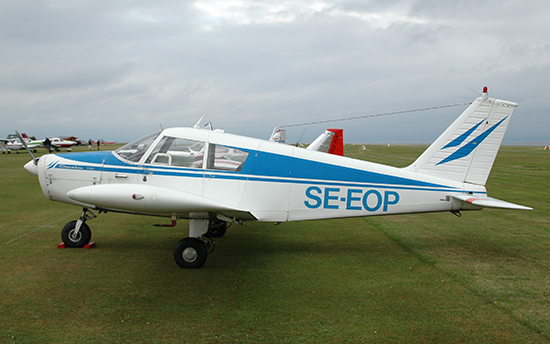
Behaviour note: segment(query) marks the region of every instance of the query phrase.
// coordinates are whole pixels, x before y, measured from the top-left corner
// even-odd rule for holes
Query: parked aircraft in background
[[[323,152],[343,156],[343,129],[328,129],[314,140],[306,149],[311,150]],[[269,141],[273,142],[282,143],[286,143],[286,130],[275,127],[270,137]]]
[[[306,149],[311,150],[319,151],[337,155],[343,156],[344,151],[343,150],[343,129],[327,129],[324,133],[319,136],[316,140],[309,145]]]
[[[77,142],[61,139],[63,138],[51,137],[53,138],[49,138],[52,147],[57,151],[58,151],[63,148],[67,149],[77,144],[75,143]]]
[[[270,137],[269,141],[280,143],[286,143],[286,130],[284,129],[280,129],[279,127],[275,127]]]
[[[99,141],[101,145],[106,145],[115,144],[118,142],[116,141],[106,141],[102,139],[100,140]],[[92,144],[93,145],[97,145],[97,141],[90,140]]]
[[[3,152],[7,152],[9,153],[12,151],[16,151],[20,150],[24,148],[22,143],[19,140],[15,139],[0,139],[1,144],[1,148]]]
[[[48,199],[76,205],[83,208],[81,218],[66,224],[62,231],[62,239],[67,246],[80,247],[90,242],[91,232],[86,221],[97,216],[89,210],[170,217],[173,227],[178,219],[189,218],[189,236],[178,243],[174,251],[175,262],[182,268],[200,268],[215,245],[210,238],[223,235],[229,223],[243,224],[248,221],[278,222],[412,213],[449,211],[457,215],[466,210],[479,210],[485,207],[512,209],[532,209],[488,197],[485,185],[510,119],[517,103],[489,98],[486,89],[462,114],[416,161],[406,168],[398,168],[258,139],[229,134],[224,131],[195,128],[171,128],[144,137],[113,151],[45,155],[26,164],[25,168],[38,176],[43,193]]]
[[[17,151],[21,150],[25,148],[22,142],[24,141],[29,149],[36,153],[37,151],[36,149],[42,146],[42,142],[38,140],[31,140],[26,133],[22,133],[20,139],[17,135],[13,134],[8,135],[7,139],[0,139],[0,149],[4,152],[10,153],[12,151]]]

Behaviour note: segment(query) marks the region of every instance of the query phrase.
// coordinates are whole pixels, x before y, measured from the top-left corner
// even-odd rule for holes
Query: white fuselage
[[[77,143],[73,141],[69,141],[59,138],[50,138],[51,145],[58,148],[66,148],[74,146]]]
[[[145,214],[181,217],[187,217],[190,212],[210,212],[237,219],[278,222],[330,218],[473,209],[481,209],[455,200],[449,195],[459,193],[486,194],[485,187],[455,182],[402,169],[271,142],[213,131],[190,128],[172,128],[165,130],[158,136],[137,161],[126,160],[117,152],[95,152],[46,155],[40,158],[37,169],[42,190],[49,199],[91,208]],[[167,150],[161,153],[160,147],[167,137],[204,143],[202,152],[186,153]],[[195,159],[184,166],[176,165],[177,160]]]

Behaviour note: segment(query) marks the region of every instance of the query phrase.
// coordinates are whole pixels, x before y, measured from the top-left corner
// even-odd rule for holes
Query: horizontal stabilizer
[[[455,199],[475,205],[484,207],[493,208],[509,209],[524,210],[533,210],[532,208],[500,200],[494,198],[486,197],[477,197],[472,195],[466,194],[456,194],[451,196]]]

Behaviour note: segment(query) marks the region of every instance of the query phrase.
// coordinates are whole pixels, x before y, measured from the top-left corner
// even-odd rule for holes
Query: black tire
[[[90,242],[91,236],[91,231],[89,227],[86,223],[82,223],[79,231],[75,238],[74,234],[73,236],[77,221],[71,221],[65,225],[61,233],[61,236],[64,244],[68,247],[83,247]]]
[[[210,221],[208,225],[208,229],[206,234],[205,235],[209,237],[223,237],[225,234],[227,230],[227,222],[223,221]]]
[[[203,241],[196,238],[185,238],[178,243],[175,248],[174,253],[174,258],[176,262],[181,268],[192,269],[197,269],[203,266],[206,261],[208,255],[206,246]]]

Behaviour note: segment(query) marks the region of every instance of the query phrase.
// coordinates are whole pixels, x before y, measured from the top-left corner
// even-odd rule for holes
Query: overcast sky
[[[359,116],[469,102],[487,85],[490,96],[519,103],[505,138],[507,142],[532,140],[550,143],[550,21],[550,2],[545,0],[453,1],[428,0],[408,1],[377,0],[257,1],[222,0],[200,1],[98,0],[88,1],[50,0],[20,1],[0,0],[0,99],[1,137],[18,130],[37,137],[71,135],[87,140],[100,138],[125,142],[165,127],[191,126],[207,111],[205,121],[233,133],[268,139],[274,126],[347,117]],[[464,110],[465,105],[451,108],[288,129],[289,141],[296,141],[305,132],[302,141],[309,142],[327,127],[344,128],[345,142],[431,142]]]

